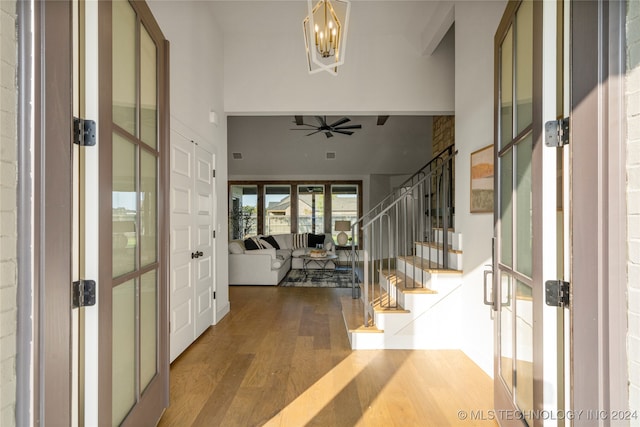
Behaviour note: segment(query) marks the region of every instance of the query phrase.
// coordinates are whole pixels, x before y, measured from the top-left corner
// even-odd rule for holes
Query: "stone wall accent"
[[[627,198],[628,254],[627,266],[628,296],[628,342],[629,384],[629,408],[640,412],[640,283],[638,279],[640,275],[640,0],[627,0],[626,32],[627,48],[626,98],[627,132]],[[631,426],[640,426],[640,420],[631,420]]]
[[[455,139],[455,116],[434,116],[433,118],[432,151],[434,156],[449,146],[454,145]]]
[[[16,1],[1,0],[0,5],[0,426],[15,426],[16,380],[17,277],[17,82],[16,78],[17,62]]]

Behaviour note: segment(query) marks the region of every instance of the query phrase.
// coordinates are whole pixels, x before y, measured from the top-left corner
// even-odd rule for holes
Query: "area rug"
[[[341,269],[331,271],[323,272],[319,270],[309,270],[306,276],[304,271],[299,269],[290,270],[281,282],[279,286],[286,287],[313,287],[336,288],[350,288],[352,285],[352,275],[351,270]],[[358,282],[356,277],[356,284]]]

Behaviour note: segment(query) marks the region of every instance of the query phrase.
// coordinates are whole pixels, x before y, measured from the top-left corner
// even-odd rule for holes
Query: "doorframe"
[[[573,2],[571,8],[571,131],[570,139],[571,161],[571,219],[572,223],[571,254],[572,300],[571,304],[572,328],[572,386],[573,394],[572,409],[595,409],[607,411],[628,409],[628,365],[626,343],[627,326],[626,267],[627,252],[626,205],[626,176],[624,87],[625,53],[625,24],[626,2],[600,0],[591,2]],[[587,171],[574,180],[573,171]]]
[[[73,207],[72,192],[72,44],[71,1],[48,2],[36,0],[33,5],[33,52],[21,45],[21,67],[31,60],[28,53],[33,53],[33,109],[33,210],[32,257],[21,261],[21,273],[33,265],[33,330],[32,359],[27,359],[33,368],[32,389],[32,424],[39,425],[55,421],[63,426],[71,424],[71,297],[72,211]],[[29,117],[28,105],[21,105],[21,129],[29,125],[23,121]],[[23,402],[16,416],[24,418],[26,409]],[[27,76],[21,71],[22,83],[26,83]],[[21,340],[28,339],[23,328]],[[29,74],[29,67],[23,71]],[[21,143],[30,144],[23,139]],[[26,397],[22,392],[20,398]]]

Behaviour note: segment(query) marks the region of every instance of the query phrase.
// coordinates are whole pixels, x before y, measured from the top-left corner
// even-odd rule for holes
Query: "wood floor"
[[[438,351],[384,350],[354,351],[350,349],[341,313],[340,296],[349,293],[351,289],[231,286],[230,290],[231,312],[217,325],[210,328],[172,364],[170,375],[170,405],[158,426],[324,426],[426,426],[455,426],[498,425],[493,421],[459,420],[458,411],[482,411],[486,414],[492,407],[492,380],[461,352],[456,350]]]

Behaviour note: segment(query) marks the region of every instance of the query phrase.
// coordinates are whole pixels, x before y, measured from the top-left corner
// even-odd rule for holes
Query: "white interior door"
[[[172,361],[193,341],[194,329],[193,300],[194,291],[193,276],[193,264],[190,260],[193,246],[192,240],[193,228],[193,150],[191,141],[172,135],[171,148],[171,194],[170,198],[171,258],[170,300],[170,360]]]
[[[213,155],[196,144],[195,149],[195,191],[197,203],[197,209],[195,217],[196,224],[195,249],[198,255],[195,261],[195,289],[196,295],[195,328],[195,335],[194,339],[213,323],[214,304],[213,303],[215,259],[213,239],[214,210],[214,198]]]
[[[194,143],[178,134],[174,134],[171,151],[171,295],[170,356],[171,362],[179,355],[213,322],[214,306],[213,302],[215,261],[213,239],[214,209],[215,205],[213,173],[213,155]]]

